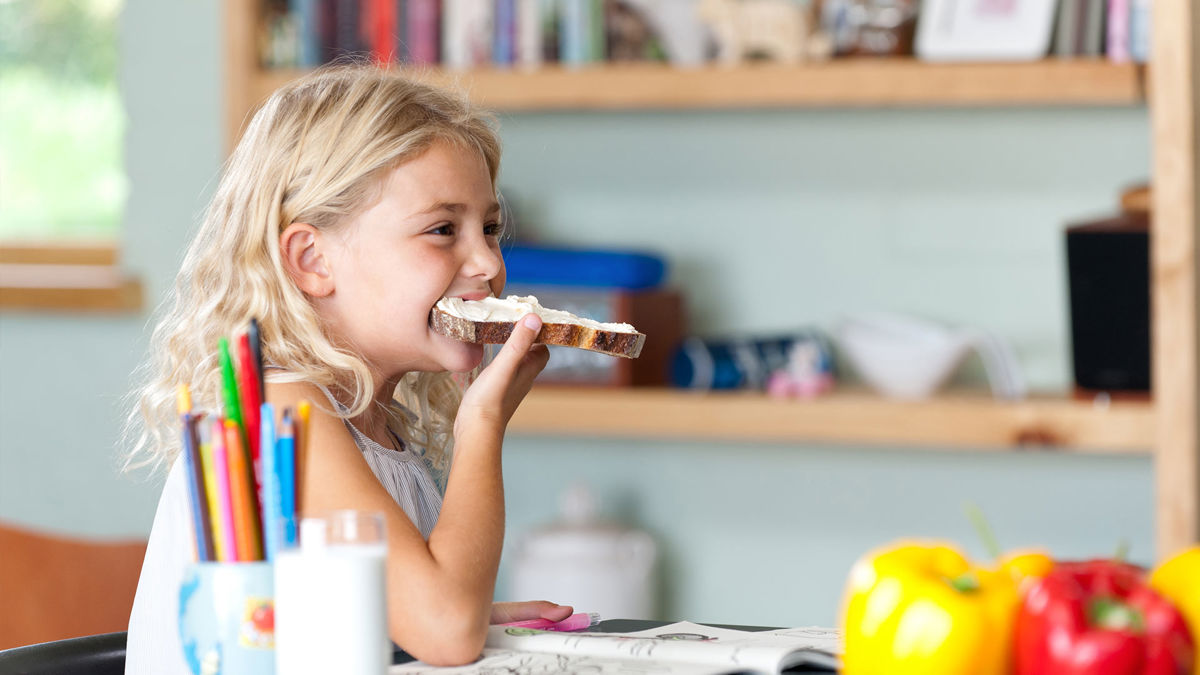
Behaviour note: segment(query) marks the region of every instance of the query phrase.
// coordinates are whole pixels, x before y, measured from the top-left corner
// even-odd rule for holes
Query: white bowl
[[[851,317],[841,322],[836,332],[839,346],[858,375],[874,389],[886,396],[904,399],[921,399],[929,397],[942,387],[974,346],[971,334],[950,329],[935,323],[909,317],[886,314],[865,314]]]

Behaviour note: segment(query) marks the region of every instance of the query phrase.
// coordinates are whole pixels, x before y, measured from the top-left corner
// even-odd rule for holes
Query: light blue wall
[[[1038,388],[1062,389],[1070,378],[1061,238],[1063,221],[1111,211],[1120,187],[1145,177],[1150,158],[1144,109],[987,109],[979,110],[856,110],[503,115],[506,151],[501,183],[517,211],[522,232],[560,242],[654,247],[671,255],[672,281],[686,291],[694,329],[705,334],[772,332],[810,325],[828,327],[847,311],[888,308],[998,330],[1013,341],[1028,378]],[[947,536],[982,554],[961,510],[966,499],[983,506],[1007,546],[1046,544],[1064,556],[1106,555],[1127,537],[1138,560],[1152,555],[1152,473],[1149,458],[880,448],[515,437],[506,447],[510,546],[524,530],[553,519],[559,488],[586,476],[609,513],[658,534],[664,553],[665,615],[701,620],[772,624],[833,623],[842,580],[851,561],[865,550],[901,535]],[[86,535],[146,534],[159,483],[120,475],[116,457],[123,394],[147,344],[147,315],[120,318],[0,314],[0,519]],[[144,276],[153,304],[170,283],[185,241],[214,183],[221,156],[219,3],[126,0],[122,81],[130,123],[126,159],[133,187],[127,210],[127,267]]]

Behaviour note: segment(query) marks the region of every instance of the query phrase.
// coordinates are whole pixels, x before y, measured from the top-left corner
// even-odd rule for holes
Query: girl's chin
[[[484,354],[484,346],[479,344],[461,343],[455,342],[453,351],[444,362],[446,369],[452,372],[467,372],[473,370],[481,364]]]

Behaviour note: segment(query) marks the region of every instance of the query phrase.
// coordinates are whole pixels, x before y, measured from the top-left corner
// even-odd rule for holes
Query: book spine
[[[542,64],[543,57],[542,42],[543,38],[541,12],[541,0],[517,0],[516,11],[516,36],[517,40],[516,61],[522,68],[535,69]]]
[[[559,27],[559,58],[562,63],[568,66],[577,67],[587,63],[589,51],[587,41],[590,32],[587,25],[591,15],[587,10],[588,0],[562,0]]]
[[[516,0],[495,0],[494,5],[493,35],[492,46],[492,64],[499,66],[508,66],[514,63],[516,55]]]
[[[406,31],[410,60],[413,64],[426,65],[437,64],[440,48],[439,39],[441,32],[441,0],[408,0],[407,4],[408,10],[406,24]]]
[[[486,66],[490,61],[492,53],[492,41],[494,10],[494,5],[486,0],[471,0],[467,5],[467,26],[466,33],[471,67]]]
[[[363,40],[363,10],[360,0],[334,0],[335,8],[335,19],[333,36],[334,40],[333,51],[336,56],[351,55],[360,55],[366,52],[366,47]]]
[[[364,36],[368,36],[369,51],[374,62],[381,65],[387,64],[398,60],[397,49],[397,8],[395,0],[366,0],[362,17],[362,32]]]
[[[442,7],[442,63],[447,67],[453,69],[464,69],[469,67],[469,61],[464,28],[464,4],[472,0],[443,0]]]
[[[1107,0],[1083,0],[1085,11],[1081,21],[1082,26],[1081,33],[1081,49],[1079,53],[1085,56],[1099,57],[1105,55],[1105,34],[1106,28],[1105,17],[1107,13]]]
[[[1129,27],[1130,11],[1129,0],[1109,0],[1108,8],[1107,45],[1106,50],[1109,60],[1115,63],[1125,63],[1130,60],[1129,41]]]
[[[607,57],[606,4],[606,0],[589,0],[586,8],[590,15],[588,25],[589,34],[588,39],[588,60],[592,63],[599,63],[605,61]]]
[[[408,7],[412,0],[391,0],[393,13],[395,18],[393,28],[393,42],[395,50],[394,61],[398,63],[406,64],[411,61],[411,48],[408,37]]]
[[[313,68],[321,64],[320,14],[318,10],[318,0],[291,0],[290,11],[295,18],[297,27],[297,65],[302,68]]]
[[[1138,63],[1145,63],[1149,61],[1151,44],[1152,7],[1152,0],[1132,0],[1129,24],[1129,40],[1131,60]]]
[[[560,0],[538,0],[541,24],[542,61],[546,63],[555,63],[560,61],[560,47],[561,13]]]
[[[1054,54],[1059,57],[1066,58],[1074,56],[1078,53],[1076,41],[1078,27],[1077,22],[1080,9],[1080,0],[1060,0],[1056,22],[1056,26],[1054,42]]]
[[[338,57],[338,5],[341,0],[317,0],[320,19],[319,24],[321,63],[326,63]]]

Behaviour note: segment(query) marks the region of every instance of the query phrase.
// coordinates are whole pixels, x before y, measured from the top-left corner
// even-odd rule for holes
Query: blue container
[[[503,249],[508,282],[528,285],[543,285],[640,290],[657,287],[663,282],[666,272],[666,265],[662,258],[648,253],[628,251],[556,248],[526,245],[514,245]]]

